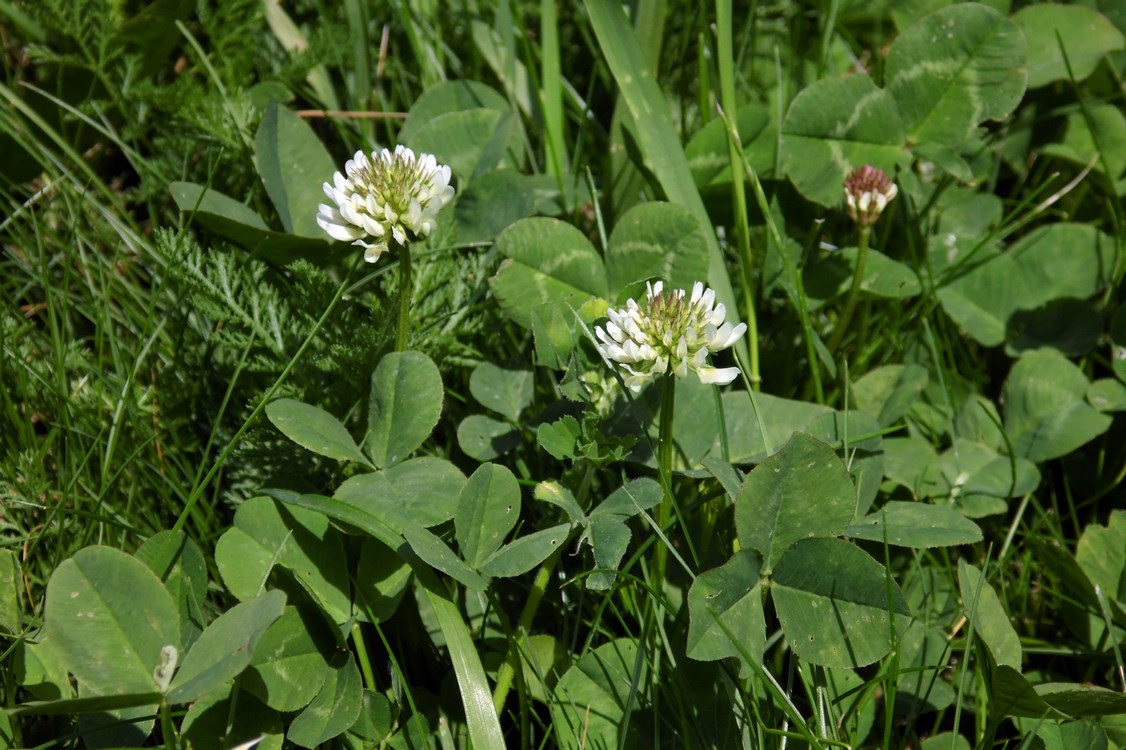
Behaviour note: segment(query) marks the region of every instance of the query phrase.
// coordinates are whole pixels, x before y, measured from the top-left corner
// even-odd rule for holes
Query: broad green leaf
[[[521,164],[520,134],[518,122],[511,113],[488,108],[478,108],[441,114],[421,124],[417,130],[412,130],[409,139],[402,139],[417,153],[429,153],[434,155],[439,163],[448,165],[455,176],[465,184],[475,177],[497,169],[514,168]]]
[[[1028,88],[1037,88],[1055,81],[1082,81],[1092,74],[1101,60],[1110,53],[1123,50],[1126,40],[1107,18],[1091,7],[1050,3],[1038,3],[1023,8],[1012,17],[1024,34],[1028,49]]]
[[[537,364],[559,370],[568,368],[571,353],[577,342],[575,317],[571,309],[561,304],[548,303],[535,306],[530,313],[530,326],[533,331]]]
[[[280,617],[261,635],[254,650],[247,670],[240,681],[240,686],[258,698],[272,709],[284,712],[295,711],[305,707],[318,693],[329,675],[330,668],[322,649],[334,647],[331,636],[319,647],[313,636],[321,624],[294,607],[287,606]]]
[[[305,748],[313,748],[345,732],[357,720],[362,705],[363,691],[359,671],[350,653],[340,667],[331,670],[321,690],[309,705],[292,720],[286,735],[288,741]]]
[[[918,437],[904,438],[889,437],[882,440],[885,462],[885,476],[888,480],[904,487],[916,498],[927,498],[947,492],[950,487],[943,479],[938,467],[938,455],[928,441]]]
[[[432,457],[420,457],[405,461],[386,470],[352,477],[340,485],[333,497],[368,515],[377,518],[383,526],[400,535],[407,526],[432,527],[455,517],[459,497],[466,480],[463,474],[449,461]]]
[[[1113,412],[1126,411],[1126,384],[1116,378],[1102,378],[1091,383],[1087,390],[1086,400],[1100,412]]]
[[[231,688],[227,687],[201,698],[190,705],[182,723],[180,736],[185,747],[198,748],[236,748],[242,743],[262,738],[254,747],[255,750],[281,750],[283,743],[283,725],[279,713],[262,704],[254,695],[240,691],[232,702]]]
[[[555,688],[551,706],[554,727],[562,748],[573,749],[593,747],[617,747],[623,717],[627,708],[636,709],[637,698],[634,688],[634,666],[638,645],[634,639],[623,638],[602,645],[587,653],[564,674]]]
[[[498,112],[506,112],[510,110],[509,104],[503,95],[485,84],[470,80],[456,80],[437,84],[426,89],[414,102],[399,134],[400,142],[409,143],[414,134],[428,122],[439,116],[447,113],[484,108],[492,109]]]
[[[909,411],[927,385],[928,375],[926,368],[916,364],[883,366],[869,372],[853,383],[851,393],[858,409],[867,413],[876,418],[881,426],[891,426]]]
[[[472,414],[460,422],[457,431],[458,446],[469,456],[481,462],[490,461],[513,450],[522,444],[522,437],[519,429],[513,427],[510,423],[501,421],[479,414]]]
[[[159,689],[152,672],[161,664],[161,651],[166,646],[181,648],[176,604],[156,575],[144,563],[116,549],[96,546],[82,549],[55,569],[48,584],[44,616],[46,632],[66,667],[90,695],[151,693]]]
[[[573,416],[568,415],[553,423],[541,423],[537,428],[537,441],[540,447],[559,460],[574,458],[576,443],[581,434],[581,428],[578,422]]]
[[[763,554],[763,570],[769,574],[789,547],[802,538],[838,536],[854,517],[856,502],[855,489],[844,465],[830,447],[802,433],[796,433],[780,451],[755,468],[748,476],[735,506],[735,521],[740,543]]]
[[[468,565],[475,569],[480,569],[482,563],[498,549],[519,518],[521,506],[520,488],[514,475],[505,467],[492,464],[483,464],[470,477],[460,495],[457,512],[454,519],[456,536],[460,552]]]
[[[835,412],[817,418],[803,431],[811,437],[834,446],[840,446],[843,455],[848,455],[848,472],[852,482],[856,484],[854,518],[868,512],[877,496],[885,473],[882,446],[881,425],[866,413],[852,410]]]
[[[944,499],[966,517],[977,518],[1004,512],[1009,508],[1008,498],[1022,496],[1034,491],[1040,482],[1040,473],[1035,464],[1025,459],[1003,455],[988,446],[968,440],[957,439],[935,464],[940,475],[929,474],[928,478],[934,481],[927,496]]]
[[[168,689],[167,698],[171,704],[190,703],[205,694],[218,689],[241,673],[249,664],[258,640],[271,624],[280,617],[285,606],[285,596],[281,591],[272,590],[252,600],[238,604],[209,624],[186,655],[181,658],[181,665]]]
[[[1005,341],[1009,318],[1019,309],[1028,293],[1029,285],[1023,278],[1023,271],[1010,253],[1003,253],[986,246],[979,250],[972,265],[937,290],[937,295],[945,312],[965,333],[986,346],[998,346]]]
[[[318,407],[290,399],[279,399],[267,405],[266,414],[275,427],[292,441],[317,454],[338,460],[348,460],[370,467],[371,463],[360,450],[343,424],[328,412]]]
[[[349,729],[350,733],[370,743],[383,740],[392,730],[392,707],[390,701],[385,695],[365,689],[363,693],[363,703],[357,722]]]
[[[1084,748],[1088,750],[1107,750],[1109,746],[1107,734],[1101,726],[1091,721],[1075,721],[1071,722],[1042,722],[1036,730],[1036,736],[1042,743],[1043,750],[1070,750],[1074,748]]]
[[[407,351],[389,353],[382,358],[372,376],[367,435],[365,449],[378,467],[385,468],[404,460],[427,439],[437,423],[442,409],[444,391],[440,373],[432,360],[422,352]]]
[[[799,400],[791,400],[756,392],[744,391],[730,391],[722,394],[722,399],[730,458],[733,463],[762,460],[785,444],[794,433],[805,429],[816,419],[833,411],[830,407]],[[718,437],[712,454],[720,455]]]
[[[1093,227],[1070,223],[1056,223],[1035,230],[1002,253],[985,246],[975,255],[966,268],[957,272],[950,281],[939,288],[938,295],[946,313],[976,339],[987,346],[999,346],[1010,334],[1011,319],[1017,311],[1035,311],[1056,300],[1067,298],[1088,299],[1102,291],[1110,281],[1109,273],[1114,266],[1112,238]]]
[[[409,564],[394,550],[376,538],[366,538],[362,544],[359,563],[356,573],[356,591],[366,604],[369,615],[376,622],[386,621],[394,614],[408,587],[411,571]]]
[[[954,689],[944,676],[953,654],[946,632],[935,626],[926,624],[927,615],[920,613],[918,617],[910,623],[898,641],[899,674],[896,683],[897,701],[902,700],[912,709],[920,713],[945,709],[954,703],[956,696]],[[925,596],[934,604],[937,593],[932,588]]]
[[[431,532],[421,527],[409,526],[403,529],[404,536],[414,552],[423,562],[453,578],[474,592],[484,592],[488,583],[451,550],[441,539]]]
[[[1082,684],[1066,683],[1048,683],[1035,686],[1036,693],[1055,710],[1068,715],[1078,717],[1091,717],[1115,715],[1126,713],[1126,693],[1087,683]]]
[[[676,380],[676,394],[673,425],[674,451],[674,470],[693,470],[699,468],[703,459],[710,454],[722,455],[716,448],[721,426],[714,385],[701,383],[695,376]],[[654,417],[650,431],[653,446],[657,444],[659,437],[659,420]],[[655,457],[649,464],[656,468]],[[655,416],[660,410],[655,407],[652,412]],[[657,395],[658,388],[653,388],[653,397]],[[716,357],[712,355],[713,363]]]
[[[551,481],[545,481],[537,484],[534,491],[535,499],[552,504],[564,510],[572,524],[580,523],[585,517],[582,509],[570,491],[558,483]]]
[[[267,107],[255,138],[255,156],[260,176],[287,232],[305,237],[323,239],[326,235],[316,221],[318,206],[327,200],[322,188],[324,182],[332,183],[334,171],[342,170],[343,165],[337,166],[309,125],[296,114],[272,101]]]
[[[661,500],[664,492],[656,481],[646,478],[632,480],[616,490],[590,513],[590,519],[614,517],[624,519],[656,506]]]
[[[716,117],[707,122],[691,139],[684,149],[693,177],[698,188],[718,184],[730,185],[732,178],[727,132],[724,119]],[[735,124],[744,153],[760,178],[765,179],[773,176],[777,132],[770,112],[765,106],[758,104],[748,104],[737,108],[735,115]]]
[[[607,298],[608,288],[602,258],[589,241],[577,228],[554,219],[544,218],[530,218],[515,223],[503,232],[497,240],[497,248],[506,258],[495,276],[490,280],[492,289],[506,315],[526,327],[531,327],[531,310],[543,304],[558,304],[578,311],[593,300]],[[601,314],[600,310],[587,315],[591,321]]]
[[[558,185],[549,175],[525,175],[513,170],[501,170],[487,173],[476,179],[463,191],[459,191],[453,210],[457,244],[489,242],[497,237],[505,228],[519,220],[538,214],[555,214],[559,209],[551,204],[559,201]]]
[[[1001,120],[1011,113],[1024,94],[1026,79],[1026,44],[1019,27],[1005,16],[983,5],[974,3],[952,5],[927,16],[900,35],[892,45],[887,60],[887,86],[897,105],[907,131],[914,143],[935,142],[955,147],[970,137],[976,127],[987,120]]]
[[[1089,383],[1086,377],[1078,367],[1053,350],[1041,350],[1024,356],[1013,365],[1003,390],[1004,424],[1016,454],[1034,462],[1040,462],[1068,454],[1106,431],[1111,423],[1111,418],[1097,411],[1084,400]]]
[[[690,625],[687,642],[688,657],[703,661],[712,661],[735,656],[743,662],[747,657],[756,662],[761,662],[766,633],[763,606],[764,591],[760,585],[761,557],[753,550],[745,549],[738,552],[722,566],[700,574],[693,583],[688,594]]]
[[[616,572],[621,561],[624,556],[631,538],[631,531],[623,519],[615,516],[606,516],[591,520],[584,533],[583,539],[591,544],[596,568],[586,579],[587,588],[593,590],[609,590],[617,577]]]
[[[483,574],[494,577],[513,577],[523,574],[544,561],[564,542],[571,532],[572,524],[566,523],[522,536],[497,550],[480,564],[479,568]]]
[[[243,204],[213,189],[186,182],[172,182],[168,189],[179,209],[190,214],[190,220],[245,249],[264,260],[277,264],[285,264],[299,258],[305,258],[315,263],[330,261],[340,256],[343,250],[331,250],[326,234],[323,239],[302,237],[270,230],[258,214]]]
[[[1126,604],[1126,510],[1111,511],[1106,527],[1096,523],[1089,524],[1084,530],[1078,542],[1075,559],[1093,584],[1099,587],[1105,597]]]
[[[845,529],[844,536],[894,545],[921,549],[974,543],[982,540],[981,530],[976,524],[949,507],[916,502],[890,501],[879,510],[861,519]]]
[[[903,299],[915,296],[921,293],[922,287],[917,274],[910,266],[893,259],[874,249],[870,249],[867,257],[864,275],[859,289],[872,297],[891,299]],[[849,247],[841,250],[840,254],[851,270],[855,268],[858,255],[858,248]],[[852,273],[848,278],[848,284],[851,285]]]
[[[224,582],[233,595],[242,602],[259,597],[273,566],[280,566],[292,572],[292,579],[303,588],[335,623],[344,623],[351,617],[351,601],[343,538],[324,515],[299,507],[278,505],[272,498],[258,496],[242,503],[235,514],[233,527],[223,534],[216,546],[215,561]]]
[[[541,634],[528,636],[521,650],[521,665],[528,694],[535,700],[548,705],[551,698],[551,692],[560,677],[570,664],[570,656],[566,644],[554,636]]]
[[[206,624],[204,604],[208,583],[207,564],[202,552],[193,541],[181,532],[161,531],[149,538],[136,552],[134,556],[147,565],[159,576],[178,607],[180,621],[182,646],[189,648]]]
[[[611,296],[618,299],[626,289],[635,294],[640,283],[650,279],[663,280],[669,288],[682,288],[690,291],[694,282],[706,283],[709,261],[706,233],[711,227],[705,228],[695,216],[687,210],[671,203],[650,202],[636,205],[618,218],[608,241],[605,262]]]
[[[1040,149],[1042,153],[1067,160],[1082,168],[1093,162],[1095,169],[1111,180],[1112,184],[1116,183],[1126,169],[1126,119],[1120,107],[1094,102],[1085,102],[1082,109],[1067,115],[1063,135],[1058,142],[1046,144]],[[1118,195],[1122,194],[1122,184],[1116,184]],[[1077,10],[1083,6],[1072,6]]]
[[[895,101],[883,90],[878,88],[866,74],[854,74],[842,79],[826,79],[816,82],[799,93],[792,102],[783,123],[782,144],[782,163],[786,174],[805,197],[824,206],[837,206],[841,203],[844,179],[854,168],[867,164],[877,167],[892,175],[897,168],[907,164],[904,129]]]
[[[472,395],[481,405],[494,411],[514,422],[518,420],[521,412],[531,403],[533,395],[534,375],[532,371],[527,369],[502,367],[487,361],[478,365],[470,375],[469,387]]]
[[[965,614],[973,624],[975,634],[982,640],[998,665],[1007,666],[1019,671],[1022,655],[1019,639],[995,591],[984,579],[980,570],[961,559],[959,563],[959,582]]]
[[[76,695],[67,667],[66,655],[56,648],[54,640],[47,633],[36,642],[24,641],[20,645],[22,652],[22,666],[18,658],[16,673],[22,686],[26,690],[38,701],[56,701],[73,699]]]
[[[780,560],[773,575],[771,594],[788,644],[799,657],[823,666],[856,668],[877,661],[891,650],[893,642],[893,615],[895,632],[902,632],[910,619],[910,613],[902,594],[883,567],[857,546],[839,539],[803,539],[793,545]]]
[[[1070,717],[1054,709],[1039,696],[1033,687],[1017,668],[1007,665],[998,665],[993,671],[990,689],[990,713],[995,717],[1013,716],[1039,719],[1065,719]]]

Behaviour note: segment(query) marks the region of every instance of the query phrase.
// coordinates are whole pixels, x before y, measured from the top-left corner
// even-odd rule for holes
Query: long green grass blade
[[[601,48],[634,122],[639,143],[648,163],[669,200],[687,208],[707,226],[712,224],[694,181],[685,155],[673,126],[666,101],[646,62],[636,35],[618,4],[600,0],[584,0]],[[735,297],[720,247],[713,232],[707,232],[709,255],[708,285],[716,292],[717,299],[725,304],[730,312],[735,310]],[[745,342],[736,345],[745,350]]]
[[[506,747],[486,675],[468,628],[457,606],[443,590],[435,575],[429,568],[419,565],[414,568],[426,592],[428,600],[434,611],[452,660],[467,720],[471,745],[476,750],[502,749]]]

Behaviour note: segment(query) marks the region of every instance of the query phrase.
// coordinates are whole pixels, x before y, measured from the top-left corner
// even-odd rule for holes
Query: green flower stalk
[[[870,165],[863,165],[849,174],[844,183],[844,192],[846,207],[850,217],[858,224],[858,253],[851,286],[845,305],[828,345],[830,352],[836,352],[850,323],[859,298],[860,287],[864,277],[871,230],[890,201],[896,197],[898,190],[894,182],[881,170]]]
[[[406,350],[409,339],[409,315],[411,284],[410,242],[430,235],[437,225],[436,215],[454,196],[454,188],[449,185],[451,171],[449,166],[439,165],[433,155],[424,153],[417,155],[410,149],[398,144],[393,152],[387,149],[368,155],[359,150],[345,165],[344,173],[335,172],[332,183],[325,182],[322,189],[334,205],[320,204],[316,221],[330,236],[365,248],[364,259],[371,263],[377,262],[392,241],[398,245],[400,257],[398,320],[396,351]]]
[[[683,288],[664,293],[663,282],[648,284],[645,309],[631,298],[623,309],[609,309],[607,324],[595,327],[599,351],[608,362],[616,363],[622,372],[624,382],[633,392],[639,392],[648,384],[659,378],[663,385],[658,444],[658,467],[665,496],[658,510],[656,522],[662,533],[668,525],[673,500],[671,480],[673,457],[673,420],[676,378],[686,377],[690,371],[695,373],[702,383],[725,384],[732,382],[739,374],[738,367],[714,368],[708,362],[709,354],[731,347],[748,330],[745,322],[734,325],[725,321],[726,312],[724,304],[715,304],[715,293],[700,282],[695,282],[690,297]],[[659,542],[654,551],[653,577],[655,581],[663,581],[667,557],[667,546]]]

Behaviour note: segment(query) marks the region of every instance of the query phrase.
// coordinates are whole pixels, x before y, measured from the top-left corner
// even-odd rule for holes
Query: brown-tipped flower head
[[[852,171],[844,181],[844,195],[849,214],[853,220],[863,227],[870,227],[874,225],[889,202],[894,199],[898,191],[897,187],[884,171],[870,165],[864,165]]]

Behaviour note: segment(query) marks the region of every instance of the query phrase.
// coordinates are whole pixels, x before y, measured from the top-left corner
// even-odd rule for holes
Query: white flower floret
[[[454,189],[449,185],[451,170],[447,165],[439,165],[432,154],[415,155],[411,149],[398,144],[393,152],[385,149],[370,156],[359,150],[345,165],[344,173],[335,172],[332,183],[323,183],[324,192],[335,205],[320,204],[317,223],[334,239],[351,242],[365,248],[365,260],[375,263],[387,248],[392,239],[401,245],[430,234],[436,227],[436,215],[454,196]]]
[[[683,288],[663,294],[663,282],[647,283],[646,307],[644,312],[635,300],[629,299],[624,308],[608,310],[608,323],[595,329],[599,350],[606,359],[619,365],[627,387],[637,393],[659,376],[669,373],[685,378],[690,370],[704,383],[725,384],[732,382],[739,374],[738,367],[715,368],[708,365],[709,354],[729,348],[746,332],[746,324],[733,325],[725,320],[726,312],[724,304],[715,304],[715,293],[700,282],[695,282],[690,297]]]

